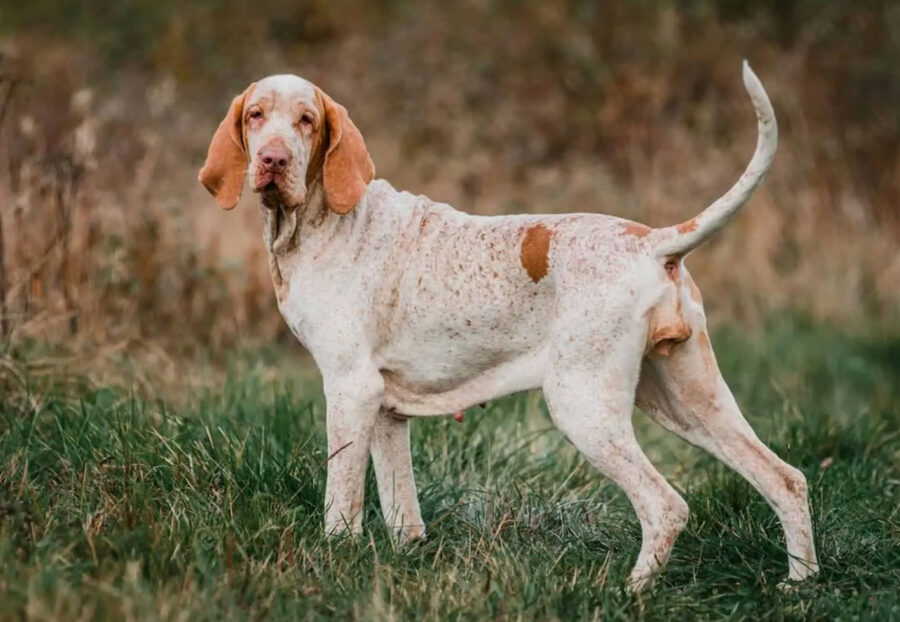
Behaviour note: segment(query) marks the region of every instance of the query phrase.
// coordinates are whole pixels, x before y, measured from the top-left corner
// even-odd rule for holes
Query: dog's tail
[[[724,227],[746,202],[771,166],[777,146],[778,138],[777,124],[771,103],[760,81],[745,60],[743,64],[743,82],[755,109],[758,122],[758,139],[756,149],[745,171],[731,189],[719,198],[698,215],[678,225],[653,231],[658,241],[655,246],[656,257],[683,257]]]

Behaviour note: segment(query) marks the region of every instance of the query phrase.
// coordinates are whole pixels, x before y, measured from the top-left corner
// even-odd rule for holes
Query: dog
[[[473,216],[427,198],[396,190],[378,178],[361,134],[345,109],[314,84],[294,75],[272,75],[252,84],[235,97],[213,137],[199,179],[224,210],[236,206],[246,180],[258,196],[270,271],[280,313],[298,340],[310,351],[322,375],[326,406],[328,455],[324,524],[327,534],[360,533],[366,465],[371,454],[385,522],[402,542],[425,536],[411,465],[408,429],[410,417],[450,414],[513,392],[542,388],[555,427],[601,472],[624,490],[640,520],[643,542],[627,584],[632,591],[646,588],[667,562],[676,538],[688,521],[688,505],[648,460],[635,439],[631,418],[634,404],[665,428],[716,457],[749,481],[769,502],[784,528],[790,580],[802,580],[818,571],[805,476],[765,447],[745,420],[718,369],[708,335],[701,294],[684,264],[684,257],[725,226],[749,198],[770,167],[778,142],[774,111],[762,85],[745,60],[742,77],[758,118],[758,141],[750,163],[732,188],[698,215],[676,226],[656,228],[601,214]]]

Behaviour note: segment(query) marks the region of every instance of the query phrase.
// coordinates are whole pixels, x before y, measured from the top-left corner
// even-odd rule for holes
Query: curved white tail
[[[731,189],[719,198],[697,216],[681,224],[656,230],[653,235],[657,240],[655,251],[658,257],[684,256],[724,227],[746,202],[771,166],[777,146],[778,138],[777,124],[771,103],[760,81],[745,59],[743,63],[743,81],[755,109],[758,121],[758,139],[756,149],[745,171]]]

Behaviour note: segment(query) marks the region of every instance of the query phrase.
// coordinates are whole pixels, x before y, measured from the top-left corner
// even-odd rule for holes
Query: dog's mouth
[[[276,254],[283,254],[295,246],[295,234],[299,220],[298,215],[306,194],[304,188],[296,188],[285,175],[260,170],[254,178],[253,191],[259,194],[261,206],[264,210],[264,218],[266,222],[266,236],[269,250]]]
[[[259,194],[264,205],[268,208],[273,210],[278,208],[287,204],[286,198],[283,193],[281,187],[274,179],[270,179],[269,181],[258,186],[254,189]]]
[[[275,210],[280,208],[286,211],[291,211],[299,207],[305,198],[305,192],[297,192],[282,180],[277,180],[272,176],[268,180],[264,179],[260,180],[252,190],[259,194],[261,201],[265,207],[271,210]]]

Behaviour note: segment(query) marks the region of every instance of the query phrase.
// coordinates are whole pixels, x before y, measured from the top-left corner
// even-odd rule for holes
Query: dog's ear
[[[349,213],[362,198],[368,185],[374,177],[375,170],[361,134],[350,118],[345,108],[337,103],[321,90],[317,89],[323,104],[328,142],[323,167],[323,179],[326,202],[333,211],[339,214]]]
[[[232,209],[238,202],[242,192],[247,165],[247,156],[243,130],[243,116],[244,104],[255,83],[253,83],[242,93],[234,98],[225,117],[219,125],[212,138],[205,163],[199,173],[198,179],[213,196],[222,209]]]

